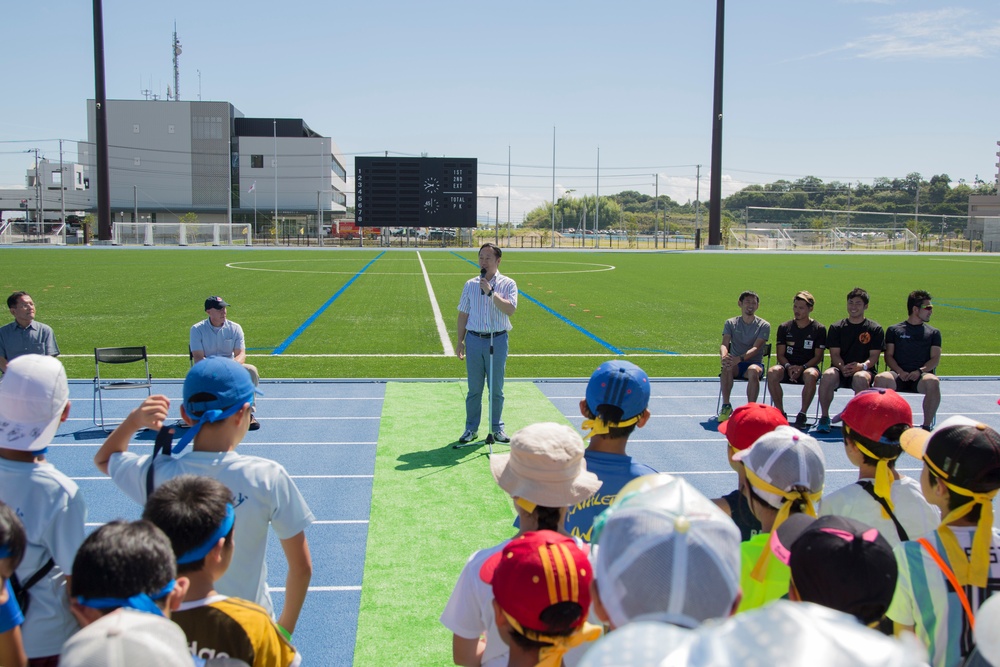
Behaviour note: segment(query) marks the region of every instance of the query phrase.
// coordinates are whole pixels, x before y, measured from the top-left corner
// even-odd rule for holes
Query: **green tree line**
[[[871,184],[834,181],[825,182],[813,175],[790,181],[783,179],[764,185],[750,185],[722,200],[723,220],[731,223],[741,219],[746,207],[814,209],[909,214],[918,210],[921,215],[967,216],[969,196],[997,194],[996,185],[976,178],[972,185],[962,180],[955,182],[945,173],[925,179],[914,171],[903,178],[877,177]],[[600,196],[599,216],[596,220],[599,229],[622,229],[628,232],[650,233],[657,229],[668,233],[687,232],[695,226],[696,202],[678,203],[665,194],[655,198],[630,189],[616,194]],[[556,231],[595,229],[596,196],[574,197],[567,195],[554,202]],[[524,226],[549,229],[552,223],[553,203],[547,202],[526,214]],[[708,202],[701,202],[701,225],[707,225]]]

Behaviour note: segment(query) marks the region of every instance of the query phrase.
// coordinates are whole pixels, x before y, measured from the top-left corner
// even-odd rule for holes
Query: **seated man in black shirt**
[[[884,344],[884,333],[882,327],[876,322],[867,318],[866,313],[869,303],[869,293],[857,286],[847,296],[848,317],[830,326],[827,333],[826,346],[830,353],[831,365],[823,374],[819,387],[819,396],[821,415],[817,428],[818,432],[831,432],[829,411],[835,392],[840,388],[852,388],[855,394],[872,386],[880,354]]]
[[[878,375],[875,380],[875,387],[892,388],[899,392],[924,394],[922,428],[931,430],[940,402],[940,387],[939,378],[933,374],[940,360],[942,340],[940,331],[928,324],[932,314],[931,294],[923,290],[915,290],[908,295],[907,306],[909,315],[906,320],[888,328],[885,339],[885,361],[889,370]]]
[[[801,430],[807,430],[807,412],[816,392],[816,387],[820,374],[818,368],[822,363],[826,338],[826,328],[810,316],[815,303],[813,295],[807,291],[799,291],[793,301],[793,319],[780,325],[777,332],[776,343],[778,364],[768,370],[767,379],[774,406],[784,413],[782,383],[803,384],[801,408],[793,425]]]

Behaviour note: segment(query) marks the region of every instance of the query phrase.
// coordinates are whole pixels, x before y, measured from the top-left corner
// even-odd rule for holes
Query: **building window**
[[[263,168],[263,155],[258,154],[256,155],[251,155],[251,168]]]

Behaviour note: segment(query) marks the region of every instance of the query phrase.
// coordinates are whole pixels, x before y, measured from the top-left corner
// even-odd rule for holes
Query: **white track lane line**
[[[444,321],[432,286],[420,252],[417,252],[417,258],[420,264],[426,288],[429,294],[431,306],[437,328],[442,345],[445,357],[452,357],[455,353]]]

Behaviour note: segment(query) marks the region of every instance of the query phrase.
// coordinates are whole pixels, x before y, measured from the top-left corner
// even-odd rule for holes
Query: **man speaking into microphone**
[[[503,388],[508,345],[508,333],[511,328],[510,317],[516,311],[518,291],[514,280],[499,273],[502,251],[494,243],[485,243],[479,250],[480,276],[469,279],[464,285],[458,308],[456,355],[466,361],[468,385],[465,431],[459,439],[461,445],[477,440],[482,410],[482,395],[484,384],[489,379],[491,412],[489,428],[495,442],[508,443],[511,439],[505,434],[502,413],[504,399]]]

